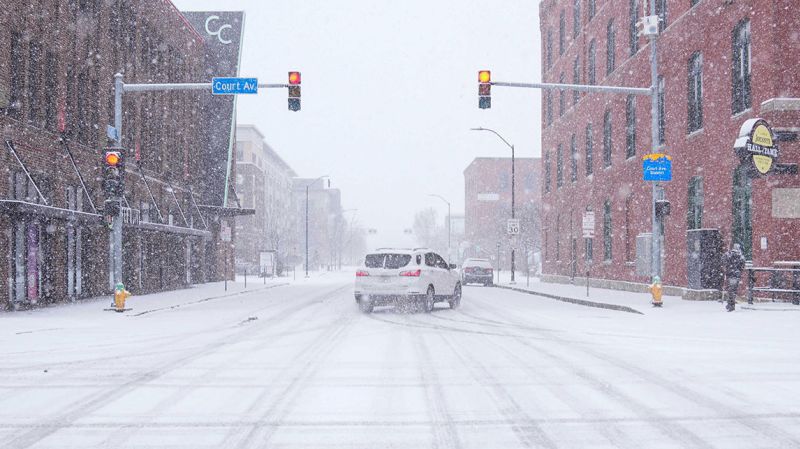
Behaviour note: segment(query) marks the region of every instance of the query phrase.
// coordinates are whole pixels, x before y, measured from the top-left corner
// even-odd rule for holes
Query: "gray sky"
[[[357,208],[358,223],[379,230],[377,245],[397,241],[403,228],[412,227],[414,212],[427,207],[436,207],[442,220],[447,211],[444,202],[426,195],[435,192],[451,200],[454,213],[464,211],[464,169],[475,156],[511,156],[507,147],[491,133],[468,131],[473,126],[493,127],[516,146],[518,157],[540,156],[540,93],[532,89],[494,88],[492,110],[478,110],[477,71],[484,68],[492,70],[493,81],[539,81],[540,75],[538,1],[418,0],[391,1],[343,0],[264,1],[260,0],[172,0],[180,10],[244,10],[246,14],[242,76],[258,77],[261,82],[286,82],[287,70],[302,71],[302,112],[287,111],[285,90],[266,90],[256,97],[240,96],[238,122],[255,124],[266,136],[267,141],[303,178],[330,174],[333,186],[341,188],[344,208]]]

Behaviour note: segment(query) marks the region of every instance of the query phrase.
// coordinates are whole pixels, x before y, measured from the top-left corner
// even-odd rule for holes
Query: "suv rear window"
[[[365,259],[365,266],[368,268],[378,268],[397,269],[406,266],[411,260],[411,255],[407,254],[401,254],[382,253],[378,254],[368,254]]]

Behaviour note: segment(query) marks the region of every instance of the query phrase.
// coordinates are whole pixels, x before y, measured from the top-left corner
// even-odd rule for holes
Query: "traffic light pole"
[[[123,148],[122,98],[124,93],[164,91],[211,90],[213,83],[164,83],[142,84],[124,84],[124,76],[118,72],[114,77],[114,114],[115,142],[118,147]],[[123,220],[121,210],[121,198],[114,198],[119,204],[118,211],[112,218],[112,233],[110,245],[113,263],[111,286],[113,290],[115,284],[122,282],[123,277],[122,236]],[[288,88],[289,84],[258,83],[258,88]]]
[[[660,146],[659,131],[658,79],[657,33],[648,34],[651,51],[650,57],[651,73],[651,86],[647,88],[641,88],[621,86],[607,86],[555,83],[527,83],[505,82],[488,82],[493,86],[529,88],[556,90],[571,90],[595,93],[624,94],[649,96],[651,100],[651,152]],[[661,275],[662,248],[660,218],[656,212],[656,202],[664,199],[665,195],[661,183],[652,183],[652,200],[651,209],[652,231],[651,272],[653,277]],[[654,1],[650,3],[650,17],[657,16],[655,3]]]

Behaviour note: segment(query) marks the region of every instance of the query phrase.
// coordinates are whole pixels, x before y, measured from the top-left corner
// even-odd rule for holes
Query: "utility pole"
[[[657,41],[659,26],[659,18],[657,14],[655,0],[650,0],[650,18],[655,17],[655,32],[649,34],[651,73],[651,153],[660,145],[659,133],[658,82],[658,64]],[[661,275],[661,253],[662,251],[660,218],[656,212],[656,205],[658,200],[663,199],[663,195],[662,186],[657,182],[652,183],[652,214],[652,234],[651,269],[653,278]]]

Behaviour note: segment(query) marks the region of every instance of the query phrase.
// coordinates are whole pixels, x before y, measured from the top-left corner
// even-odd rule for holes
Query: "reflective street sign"
[[[671,181],[672,175],[671,157],[665,154],[657,153],[643,156],[643,181],[655,181],[660,182]]]
[[[212,94],[217,95],[258,94],[258,82],[257,78],[228,78],[216,77],[212,79]]]
[[[518,235],[520,232],[520,220],[518,219],[508,219],[507,224],[507,233],[510,235]]]
[[[594,238],[595,222],[595,217],[593,211],[584,211],[582,218],[582,232],[584,238]]]

